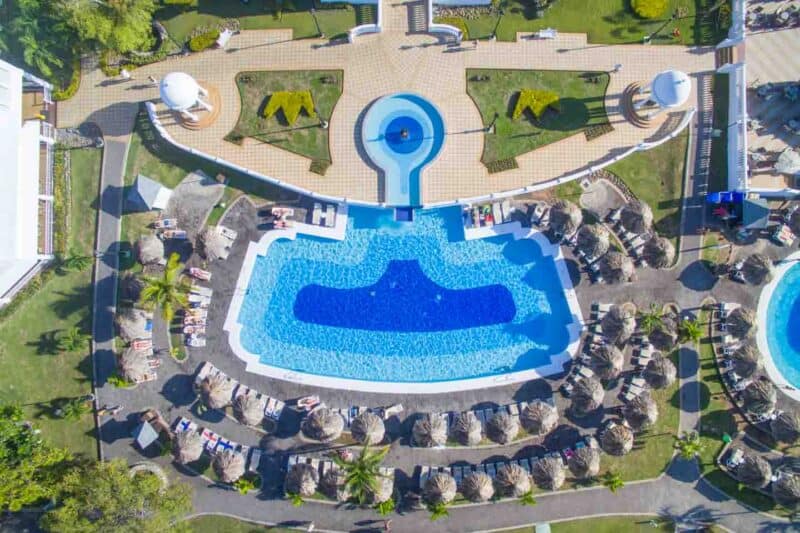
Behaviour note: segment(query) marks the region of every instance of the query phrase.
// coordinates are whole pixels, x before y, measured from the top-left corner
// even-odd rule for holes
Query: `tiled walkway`
[[[414,91],[432,100],[442,112],[448,134],[440,155],[423,174],[423,202],[430,203],[513,189],[562,176],[616,154],[647,139],[655,131],[636,128],[622,118],[619,101],[623,89],[632,82],[651,79],[658,72],[672,67],[696,75],[713,69],[714,53],[706,48],[631,45],[613,46],[587,44],[585,35],[562,34],[553,40],[519,40],[515,43],[497,42],[465,43],[463,48],[451,48],[438,44],[434,36],[403,32],[403,17],[407,16],[407,4],[387,4],[385,19],[392,22],[384,33],[359,37],[354,44],[332,44],[315,40],[292,41],[287,31],[247,31],[231,39],[227,50],[216,50],[169,60],[136,70],[134,80],[118,83],[107,80],[97,68],[86,71],[77,96],[59,107],[60,126],[73,125],[89,120],[115,126],[129,123],[127,103],[159,98],[157,88],[146,82],[148,74],[159,78],[178,69],[219,88],[224,106],[215,125],[201,131],[189,131],[176,124],[168,127],[170,134],[181,143],[268,175],[323,194],[380,202],[381,193],[378,175],[363,159],[357,144],[359,118],[372,100],[395,91]],[[518,157],[519,168],[490,176],[480,161],[483,144],[481,115],[466,92],[465,69],[480,67],[573,70],[610,70],[618,63],[624,67],[611,77],[605,108],[616,130],[589,143],[579,134]],[[344,69],[344,92],[329,121],[333,163],[324,177],[309,172],[309,160],[276,147],[250,141],[238,146],[222,140],[235,124],[239,113],[239,97],[235,82],[236,73],[251,70],[322,69]],[[696,90],[689,104],[696,105]]]

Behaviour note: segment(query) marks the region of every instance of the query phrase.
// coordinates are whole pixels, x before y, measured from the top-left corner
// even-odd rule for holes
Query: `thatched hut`
[[[573,203],[567,200],[558,200],[551,206],[549,227],[556,237],[561,237],[573,234],[578,228],[582,221],[582,214],[580,208]]]
[[[536,436],[543,436],[552,431],[558,425],[559,415],[556,407],[540,400],[535,400],[527,405],[520,414],[520,420],[523,427],[530,434]]]
[[[198,250],[202,257],[210,261],[227,258],[230,252],[230,241],[219,232],[215,227],[206,226],[197,237]]]
[[[330,442],[337,439],[341,434],[344,428],[344,420],[340,414],[326,407],[317,407],[311,411],[301,424],[301,431],[307,438],[322,442]]]
[[[423,491],[423,497],[426,502],[431,505],[444,504],[449,504],[455,499],[457,488],[456,481],[450,474],[439,472],[432,475],[425,483]]]
[[[215,453],[212,464],[215,472],[222,482],[227,483],[235,483],[245,472],[245,458],[243,454],[230,450]]]
[[[574,477],[578,479],[587,479],[592,478],[598,475],[600,467],[600,453],[596,448],[584,447],[576,450],[568,460],[568,467]]]
[[[438,447],[443,446],[447,443],[448,431],[447,423],[443,417],[437,415],[425,414],[423,417],[416,420],[412,428],[412,438],[415,446],[424,447]]]
[[[742,266],[742,272],[747,282],[754,285],[760,285],[765,283],[769,283],[772,279],[774,274],[774,268],[772,260],[766,255],[759,253],[754,253],[746,258]]]
[[[777,394],[774,385],[766,377],[762,377],[748,384],[742,393],[742,401],[745,410],[751,414],[756,415],[768,414],[774,410],[777,400]]]
[[[371,504],[378,504],[389,500],[394,495],[394,481],[393,477],[381,475],[376,479],[375,489],[369,491]]]
[[[176,461],[181,464],[186,464],[196,461],[201,457],[204,447],[203,441],[200,434],[196,431],[182,431],[175,434],[173,449],[173,455]]]
[[[346,474],[341,469],[328,469],[319,481],[318,489],[328,497],[339,502],[345,502],[350,499],[352,495],[346,484]]]
[[[371,412],[362,412],[353,421],[351,425],[351,433],[354,439],[361,444],[374,445],[382,442],[385,435],[385,426],[383,420],[378,416]]]
[[[643,376],[649,386],[655,389],[662,389],[672,385],[675,381],[677,376],[677,370],[673,362],[659,353],[651,357],[646,366]]]
[[[244,394],[237,397],[235,401],[235,412],[240,422],[249,426],[257,426],[263,422],[266,404],[264,398],[259,398],[254,394]]]
[[[532,476],[537,486],[543,489],[552,491],[557,490],[563,485],[566,476],[563,464],[561,458],[546,457],[536,462],[532,467]]]
[[[795,473],[784,471],[776,481],[772,485],[772,491],[773,499],[780,505],[788,509],[793,510],[797,509],[800,504],[800,475]]]
[[[625,283],[630,281],[634,277],[635,268],[631,259],[626,255],[620,252],[614,251],[610,251],[603,256],[600,261],[600,271],[605,281],[612,284]]]
[[[776,440],[789,444],[793,444],[800,440],[800,415],[795,411],[783,411],[778,416],[771,420],[770,425],[771,433]]]
[[[598,224],[586,224],[581,227],[577,235],[577,247],[590,258],[598,258],[605,254],[609,249],[610,244],[609,237],[609,233],[605,226]]]
[[[591,362],[591,366],[594,372],[603,380],[609,381],[617,378],[622,370],[624,363],[624,358],[622,353],[616,346],[609,344],[594,345],[590,353]]]
[[[739,339],[746,339],[754,336],[757,329],[757,318],[755,313],[751,308],[740,306],[731,311],[726,318],[727,329],[730,334]]]
[[[460,444],[467,446],[477,446],[483,438],[483,429],[481,423],[473,411],[464,411],[457,416],[453,423],[452,432],[453,438],[457,440]]]
[[[141,237],[136,244],[137,255],[140,263],[146,265],[156,264],[164,260],[164,251],[165,251],[163,242],[157,237],[154,235],[150,234]]]
[[[741,464],[738,465],[735,471],[737,479],[746,486],[756,489],[765,488],[769,483],[772,476],[772,469],[770,463],[762,457],[758,455],[753,454],[745,456]]]
[[[493,441],[502,444],[507,444],[515,440],[519,432],[519,422],[517,418],[513,417],[507,412],[502,410],[497,412],[487,421],[486,430],[487,437]]]
[[[601,436],[601,446],[604,451],[610,455],[621,456],[630,452],[633,446],[634,440],[633,432],[626,426],[621,424],[617,424],[612,427],[604,431]]]
[[[127,307],[119,309],[116,319],[118,329],[120,337],[126,341],[130,342],[137,339],[148,338],[152,337],[152,331],[150,326],[153,314],[145,310],[133,307]]]
[[[298,495],[302,497],[309,497],[314,495],[317,490],[319,479],[319,475],[318,470],[309,464],[303,463],[293,464],[287,474],[284,483],[285,492]]]
[[[742,378],[750,378],[758,373],[762,366],[762,360],[760,352],[754,342],[749,341],[742,344],[739,348],[735,350],[731,357],[733,364],[733,368],[736,374]]]
[[[518,498],[530,492],[532,488],[531,477],[526,470],[516,464],[506,464],[497,471],[495,479],[496,483],[502,494],[509,497]]]
[[[571,411],[574,416],[581,417],[585,416],[598,408],[602,405],[605,391],[600,381],[593,377],[588,378],[581,378],[575,384],[571,396]]]
[[[492,479],[486,474],[482,472],[475,472],[466,476],[462,481],[460,489],[465,498],[472,502],[478,503],[490,500],[494,495],[494,487]]]
[[[644,391],[626,404],[623,409],[624,416],[629,425],[636,431],[640,431],[653,425],[657,421],[658,415],[658,407],[648,391]]]
[[[632,335],[636,328],[636,320],[632,304],[624,304],[620,305],[613,305],[603,317],[601,323],[603,335],[613,344],[621,344],[627,341]]]
[[[637,234],[641,234],[647,232],[651,229],[653,221],[653,214],[649,205],[639,200],[634,200],[627,203],[623,208],[620,214],[620,219],[623,226],[627,231]]]
[[[205,378],[202,382],[200,387],[201,391],[201,395],[205,404],[212,409],[221,409],[227,406],[231,403],[231,398],[233,390],[233,381],[220,374],[214,374]]]
[[[644,259],[650,267],[658,269],[664,269],[669,267],[674,263],[676,252],[672,241],[664,237],[658,236],[654,236],[646,242],[643,247],[642,252]]]
[[[143,352],[135,350],[130,346],[123,352],[118,361],[118,369],[120,374],[129,382],[136,383],[142,381],[151,370],[146,356]]]
[[[666,352],[671,351],[677,343],[678,339],[678,318],[672,313],[665,313],[661,318],[659,323],[648,335],[649,342],[657,349]]]

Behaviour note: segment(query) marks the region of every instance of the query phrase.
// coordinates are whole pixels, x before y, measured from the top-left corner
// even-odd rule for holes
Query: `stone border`
[[[246,371],[273,378],[313,386],[378,393],[435,394],[493,387],[537,379],[563,372],[565,366],[578,352],[584,322],[577,295],[571,281],[561,247],[553,244],[538,230],[522,227],[518,224],[504,224],[493,227],[490,235],[480,235],[485,237],[511,234],[516,240],[525,238],[535,240],[544,255],[552,256],[573,321],[568,325],[569,343],[566,349],[560,353],[551,355],[549,364],[532,369],[492,376],[448,381],[420,382],[399,382],[371,381],[318,375],[294,371],[261,363],[259,356],[246,349],[241,342],[242,325],[238,319],[257,257],[266,255],[271,244],[278,239],[295,239],[298,233],[336,240],[344,240],[347,226],[347,205],[338,205],[336,225],[333,229],[299,223],[288,229],[268,231],[258,242],[249,245],[222,330],[229,332],[229,343],[233,352],[246,363]]]
[[[767,329],[769,304],[775,290],[788,270],[800,261],[800,250],[784,258],[776,270],[773,280],[764,287],[758,300],[757,315],[759,327],[756,334],[756,340],[758,348],[764,356],[764,366],[769,377],[781,390],[785,394],[796,401],[800,401],[800,391],[795,386],[788,382],[773,361],[766,335]]]

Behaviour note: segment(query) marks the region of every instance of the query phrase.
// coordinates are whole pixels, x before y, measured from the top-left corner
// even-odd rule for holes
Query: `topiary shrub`
[[[316,117],[314,103],[310,90],[304,90],[302,91],[278,91],[271,94],[263,112],[265,118],[270,118],[281,109],[288,124],[293,125],[296,121],[301,111],[305,110],[308,116],[312,118]]]
[[[485,165],[489,174],[499,173],[504,171],[513,169],[518,168],[518,164],[515,158],[511,158],[503,159],[492,161],[488,163],[485,163]]]
[[[323,176],[325,175],[327,170],[331,164],[331,161],[325,160],[316,159],[311,162],[309,170],[313,173]]]
[[[219,30],[215,29],[198,35],[189,39],[189,49],[193,52],[200,52],[214,45],[220,34]]]
[[[55,90],[52,95],[55,101],[60,101],[66,100],[74,96],[79,88],[81,79],[81,65],[80,58],[77,58],[73,61],[71,78],[68,86],[63,89]]]
[[[545,111],[550,108],[560,112],[560,98],[555,92],[542,90],[528,89],[522,89],[519,94],[512,116],[513,121],[519,119],[526,110],[530,110],[536,119],[539,119]]]
[[[668,5],[668,0],[632,0],[631,3],[632,8],[639,17],[646,19],[654,19],[664,14]]]

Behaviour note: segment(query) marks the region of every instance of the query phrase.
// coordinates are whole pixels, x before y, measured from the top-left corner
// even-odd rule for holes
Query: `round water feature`
[[[383,171],[385,182],[385,203],[394,206],[421,206],[420,191],[420,175],[423,168],[436,158],[442,147],[444,140],[444,123],[438,110],[432,103],[418,95],[410,93],[399,93],[380,98],[373,103],[367,112],[362,125],[362,142],[368,155],[374,164]]]

